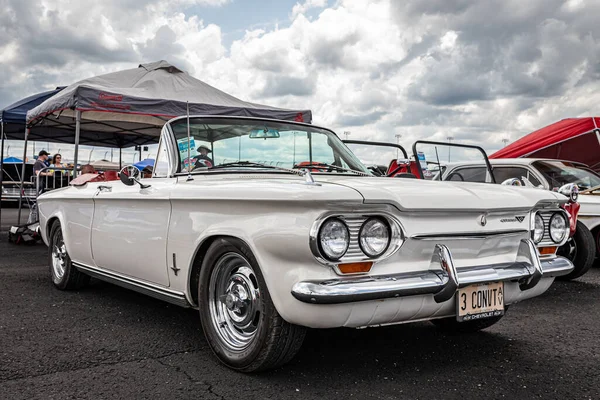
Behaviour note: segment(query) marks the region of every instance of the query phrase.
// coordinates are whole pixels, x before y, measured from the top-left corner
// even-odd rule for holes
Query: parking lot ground
[[[31,247],[8,244],[5,232],[0,235],[0,398],[5,399],[103,399],[181,399],[190,398],[213,399],[349,399],[449,399],[494,398],[527,399],[532,398],[587,399],[600,397],[600,268],[595,268],[580,280],[568,283],[558,282],[543,296],[511,307],[503,321],[483,332],[466,336],[445,336],[428,323],[422,323],[356,330],[352,329],[311,330],[300,352],[291,363],[277,370],[259,374],[243,375],[221,366],[213,356],[204,339],[196,311],[184,309],[99,281],[79,292],[60,292],[51,285],[46,260],[46,248],[42,243]]]

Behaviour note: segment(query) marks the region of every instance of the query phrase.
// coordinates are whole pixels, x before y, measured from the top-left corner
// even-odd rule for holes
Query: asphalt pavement
[[[51,285],[47,263],[47,248],[42,244],[29,247],[8,244],[5,230],[0,236],[0,399],[7,399],[285,399],[398,399],[545,398],[568,399],[592,399],[600,397],[600,268],[596,268],[576,282],[556,282],[545,295],[511,307],[504,319],[487,331],[467,336],[445,336],[428,323],[391,326],[382,328],[311,330],[300,352],[292,362],[280,369],[264,373],[247,375],[234,372],[219,364],[207,346],[196,311],[184,309],[99,281],[79,292],[60,292]]]

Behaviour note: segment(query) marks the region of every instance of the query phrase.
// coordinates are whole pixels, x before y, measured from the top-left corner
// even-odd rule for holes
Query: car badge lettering
[[[522,223],[524,221],[525,217],[526,216],[516,216],[513,218],[504,218],[500,220],[501,223],[516,222]]]

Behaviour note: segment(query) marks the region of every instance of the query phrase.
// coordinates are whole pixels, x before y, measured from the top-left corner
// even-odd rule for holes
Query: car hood
[[[427,181],[415,179],[389,178],[341,177],[326,177],[319,176],[316,181],[323,180],[352,188],[356,190],[363,196],[365,203],[385,203],[392,204],[402,210],[449,210],[447,209],[478,211],[488,211],[492,209],[517,209],[521,210],[530,209],[540,202],[558,202],[563,203],[568,200],[565,196],[542,189],[476,183]]]

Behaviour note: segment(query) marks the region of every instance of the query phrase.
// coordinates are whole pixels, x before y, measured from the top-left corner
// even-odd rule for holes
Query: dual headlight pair
[[[323,222],[319,230],[317,238],[321,254],[330,261],[337,261],[345,255],[350,245],[351,237],[349,228],[343,220],[336,217],[332,217]],[[375,258],[384,254],[390,245],[391,237],[391,228],[388,222],[384,218],[378,217],[370,217],[364,222],[360,228],[358,236],[358,243],[362,252],[368,257]]]
[[[549,235],[552,241],[558,244],[564,240],[570,229],[566,217],[561,213],[557,212],[551,216],[549,226]],[[537,244],[541,242],[544,238],[545,226],[544,221],[540,214],[536,212],[534,222],[534,229],[532,235],[533,242]]]

